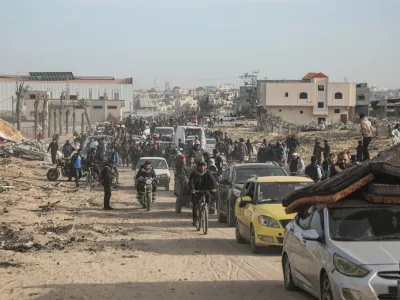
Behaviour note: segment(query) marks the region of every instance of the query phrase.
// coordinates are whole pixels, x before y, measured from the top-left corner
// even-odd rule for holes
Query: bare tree
[[[82,108],[84,110],[84,114],[86,118],[87,124],[90,130],[91,127],[90,120],[89,118],[87,109],[88,105],[85,99],[82,99],[78,101],[78,108]]]
[[[37,131],[39,123],[39,108],[40,100],[39,95],[37,92],[36,97],[34,103],[34,134],[36,139],[38,134],[38,132]]]
[[[16,93],[15,91],[16,97],[16,109],[17,125],[17,129],[20,130],[21,130],[22,116],[22,109],[24,97],[25,93],[28,91],[29,87],[30,86],[25,86],[25,82],[19,82],[21,83],[16,82]]]
[[[49,98],[47,94],[47,92],[44,98],[43,107],[43,117],[42,121],[43,121],[42,125],[43,135],[45,136],[46,129],[48,125],[48,120],[49,116],[48,111],[48,106]]]
[[[81,115],[81,132],[82,134],[86,131],[84,131],[85,114],[83,112]]]
[[[60,101],[59,118],[59,134],[62,135],[62,130],[63,116],[62,118],[63,114],[63,103],[64,95],[63,93],[60,97]]]
[[[53,104],[50,104],[49,107],[49,112],[48,127],[48,137],[51,137],[51,133],[52,119],[53,110],[55,109]]]
[[[75,102],[71,103],[73,104],[72,121],[72,126],[73,128],[72,127],[73,134],[75,133],[76,129],[76,115],[75,106]]]
[[[68,107],[66,111],[65,115],[66,113],[66,119],[65,117],[66,121],[66,134],[69,134],[69,124],[70,110]]]

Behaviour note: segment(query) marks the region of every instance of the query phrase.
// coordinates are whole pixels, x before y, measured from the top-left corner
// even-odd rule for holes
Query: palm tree
[[[15,93],[17,98],[16,101],[16,109],[17,125],[17,129],[21,131],[21,127],[22,107],[25,93],[28,91],[29,87],[30,86],[24,86],[25,83],[23,82],[20,83],[16,82],[16,91]]]
[[[60,100],[59,118],[59,134],[62,135],[62,127],[63,117],[62,119],[63,113],[63,103],[64,95],[61,95]]]
[[[49,119],[48,110],[48,106],[49,98],[47,94],[46,94],[44,98],[43,107],[43,117],[42,121],[43,121],[42,125],[43,135],[45,136],[46,129],[48,125],[48,117]]]
[[[39,94],[37,92],[34,104],[34,132],[35,138],[36,138],[38,134],[37,132],[39,120],[39,112],[38,110],[40,102]]]
[[[72,127],[73,134],[75,133],[76,129],[76,115],[75,106],[75,102],[73,102],[72,104],[73,106],[72,119],[72,123],[73,129]]]
[[[52,115],[53,111],[55,108],[53,104],[50,104],[49,107],[49,112],[48,127],[48,137],[51,137],[51,131],[52,119]]]
[[[82,99],[78,101],[78,107],[84,110],[84,114],[86,118],[87,124],[90,130],[91,127],[90,120],[89,118],[87,109],[88,105],[85,99],[82,98]]]
[[[66,113],[66,134],[69,134],[69,122],[70,110],[71,109],[67,108]]]
[[[81,133],[84,133],[85,132],[84,129],[85,114],[83,112],[81,115]]]

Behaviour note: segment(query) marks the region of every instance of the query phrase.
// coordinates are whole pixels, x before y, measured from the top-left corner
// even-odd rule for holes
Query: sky
[[[172,86],[188,88],[206,85],[229,84],[239,86],[242,81],[239,76],[259,69],[258,79],[299,79],[308,72],[323,72],[333,81],[366,82],[371,86],[400,88],[400,0],[134,0],[0,0],[0,74],[13,74],[32,71],[41,72],[71,71],[76,75],[96,75],[113,76],[117,78],[133,77],[136,88],[150,88],[156,84],[162,87],[166,81]]]

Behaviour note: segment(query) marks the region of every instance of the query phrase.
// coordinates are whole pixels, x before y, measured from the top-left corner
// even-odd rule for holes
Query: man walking
[[[72,157],[71,161],[73,168],[73,173],[74,171],[76,187],[79,188],[79,180],[82,176],[82,149],[78,149],[77,153]]]
[[[317,157],[313,155],[311,158],[311,164],[306,167],[305,170],[305,174],[311,178],[316,183],[320,182],[323,176],[322,171],[321,173],[321,168],[317,163]]]
[[[112,177],[112,169],[114,164],[114,160],[109,160],[106,166],[102,169],[101,174],[101,179],[100,184],[102,184],[104,188],[104,205],[103,209],[106,210],[110,210],[114,209],[110,206],[111,193]]]
[[[50,150],[51,154],[52,164],[56,164],[56,162],[57,152],[59,148],[58,143],[58,141],[54,138],[52,142],[50,143],[48,148],[47,151],[48,153]]]
[[[114,145],[111,149],[110,160],[114,161],[113,162],[113,170],[115,171],[116,175],[116,184],[119,185],[119,173],[118,169],[119,163],[119,155]]]
[[[361,113],[360,115],[361,123],[361,132],[363,139],[363,161],[368,160],[370,159],[370,155],[368,147],[372,140],[372,127],[371,123],[365,115],[366,114]]]
[[[73,148],[69,141],[70,140],[66,140],[66,142],[63,147],[63,154],[64,158],[68,158],[70,157],[72,152],[72,148]]]

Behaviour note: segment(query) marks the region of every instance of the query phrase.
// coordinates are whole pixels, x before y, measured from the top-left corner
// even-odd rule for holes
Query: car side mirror
[[[241,202],[246,204],[251,202],[252,200],[253,199],[249,196],[245,196],[241,198]]]
[[[309,229],[311,230],[306,230],[302,232],[302,238],[305,240],[313,241],[317,241],[321,238],[320,237],[317,231],[313,229]]]

